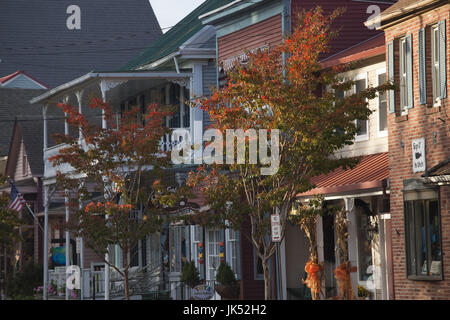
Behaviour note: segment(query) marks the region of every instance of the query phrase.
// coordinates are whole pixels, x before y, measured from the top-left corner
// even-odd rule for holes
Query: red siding
[[[367,13],[367,10],[370,5],[375,5],[379,6],[381,11],[389,7],[389,5],[376,2],[363,2],[348,0],[316,0],[312,1],[298,0],[292,0],[291,8],[293,25],[294,27],[296,17],[303,9],[308,10],[317,6],[321,6],[325,14],[329,14],[337,8],[343,7],[346,8],[345,13],[336,19],[333,25],[333,30],[339,30],[338,36],[331,44],[331,51],[320,58],[324,58],[348,48],[374,36],[380,33],[381,31],[371,30],[364,26],[364,23],[371,17],[372,13]]]
[[[219,62],[239,55],[247,50],[250,50],[261,47],[265,45],[272,47],[280,44],[282,40],[282,24],[281,15],[277,15],[238,31],[219,38],[218,39],[218,54]]]
[[[240,298],[246,300],[264,300],[264,280],[254,280],[254,258],[253,245],[246,236],[251,234],[251,227],[249,218],[248,217],[241,227],[241,291]]]

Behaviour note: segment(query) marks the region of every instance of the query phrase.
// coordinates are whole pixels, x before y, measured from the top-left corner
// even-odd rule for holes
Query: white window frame
[[[219,239],[213,239],[214,241],[211,240],[209,234],[211,231],[216,232],[223,232],[223,229],[217,228],[207,228],[205,234],[205,244],[206,242],[205,251],[206,277],[206,281],[215,281],[218,268],[220,264],[220,247],[219,243],[223,240],[220,239],[223,237],[219,237]],[[211,262],[214,259],[217,265],[211,265]],[[210,252],[213,251],[213,253]]]
[[[355,134],[355,142],[368,141],[370,136],[369,131],[370,133],[370,126],[369,128],[370,121],[368,120],[366,120],[366,124],[367,130],[366,134],[361,135]],[[362,80],[364,79],[366,84],[365,86],[366,90],[368,86],[368,79],[367,72],[365,73],[359,74],[355,76],[353,80],[355,81]],[[353,85],[353,93],[356,94],[356,85]],[[355,120],[355,124],[357,125],[358,121],[359,120]]]
[[[239,249],[240,241],[240,232],[237,230],[233,230],[229,228],[225,229],[226,250],[226,260],[235,274],[236,279],[240,279],[240,247]],[[233,250],[233,244],[237,245],[235,250]],[[229,224],[228,219],[225,223],[228,227]]]
[[[379,95],[377,93],[378,116],[377,119],[377,126],[378,128],[377,133],[378,137],[387,137],[388,135],[388,125],[385,130],[380,130],[380,115],[381,117],[380,108],[381,107]],[[376,80],[377,86],[380,86],[379,77],[382,73],[383,74],[387,75],[387,72],[385,68],[383,69],[377,69],[376,72]],[[389,111],[388,108],[389,108],[388,103],[387,94],[388,96],[388,91],[386,91],[386,114],[388,118]]]
[[[199,243],[202,243],[202,236],[200,233],[200,237],[196,238],[196,234],[198,230],[202,234],[202,226],[198,225],[192,225],[191,227],[190,225],[191,237],[191,255],[190,259],[194,261],[196,266],[200,273],[202,273],[201,270],[202,266],[199,263],[199,256],[198,258],[199,253],[199,249],[198,247]],[[205,259],[205,253],[203,253],[203,259]]]
[[[404,49],[407,44],[406,36],[399,39],[399,66],[400,88],[400,101],[401,115],[408,115],[408,109],[407,105],[408,99],[408,84],[407,63],[408,63],[405,49]]]
[[[440,46],[440,39],[438,23],[430,27],[431,37],[431,50],[432,82],[433,106],[438,107],[436,106],[441,106],[440,80],[440,61],[439,57],[440,53],[439,44]]]

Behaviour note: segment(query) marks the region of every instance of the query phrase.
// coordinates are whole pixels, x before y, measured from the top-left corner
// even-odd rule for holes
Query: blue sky
[[[162,29],[163,27],[163,32],[167,32],[168,28],[174,25],[182,19],[202,3],[206,0],[149,0]]]

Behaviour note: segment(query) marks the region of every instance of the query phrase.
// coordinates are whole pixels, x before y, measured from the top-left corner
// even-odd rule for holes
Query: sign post
[[[272,242],[281,242],[281,228],[280,215],[278,214],[275,214],[271,215],[271,230]]]

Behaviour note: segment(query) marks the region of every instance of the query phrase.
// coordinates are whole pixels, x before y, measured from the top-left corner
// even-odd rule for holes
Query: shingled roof
[[[29,100],[45,92],[45,90],[31,89],[22,89],[0,88],[0,156],[4,156],[8,155],[14,124],[16,117],[25,116],[33,116],[38,119],[42,119],[42,108],[38,105],[30,105]]]
[[[207,0],[198,7],[173,27],[160,38],[152,44],[139,55],[130,61],[120,69],[125,70],[133,70],[138,68],[143,65],[156,61],[174,52],[184,43],[201,30],[204,26],[198,17],[233,1],[234,0]]]
[[[116,70],[161,36],[162,32],[149,0],[79,0],[75,1],[61,0],[11,0],[1,1],[0,10],[0,75],[7,75],[22,69],[52,88],[85,74],[93,70]],[[77,5],[80,9],[81,15],[81,29],[69,29],[66,21],[73,15],[66,12],[70,5]]]
[[[449,1],[441,0],[398,0],[396,3],[390,6],[381,13],[379,18],[374,18],[366,22],[366,26],[373,25],[376,23],[381,22],[382,26],[397,19],[402,16],[410,14],[424,9],[431,8],[436,5],[447,3]]]
[[[42,176],[44,172],[43,151],[43,122],[42,117],[30,116],[18,116],[16,119],[15,124],[18,128],[25,147],[26,152],[31,171],[33,176]],[[64,123],[59,119],[55,120],[48,120],[47,125],[49,143],[53,144],[53,135],[57,133],[64,133]],[[11,144],[15,140],[11,136]]]

